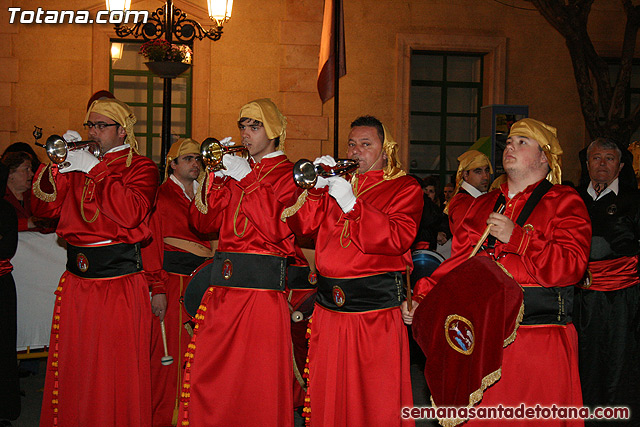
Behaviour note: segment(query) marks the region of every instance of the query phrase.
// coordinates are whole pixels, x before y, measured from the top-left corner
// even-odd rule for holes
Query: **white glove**
[[[317,165],[323,164],[331,167],[336,165],[336,161],[334,160],[332,156],[327,155],[316,158],[312,164]],[[323,188],[327,186],[330,182],[325,178],[318,175],[314,188]]]
[[[219,141],[221,146],[226,147],[234,146],[235,144],[236,143],[232,141],[232,137],[226,137]]]
[[[316,182],[314,186],[314,188],[318,189],[326,187],[328,184],[329,186],[329,181],[328,179],[321,176],[317,176]]]
[[[68,130],[63,134],[63,139],[67,142],[77,142],[82,140],[81,136],[77,131],[73,130]]]
[[[328,178],[329,193],[337,202],[344,213],[347,213],[354,208],[356,201],[356,197],[354,194],[350,183],[340,176]]]
[[[328,155],[324,155],[315,159],[313,163],[315,165],[324,164],[332,167],[336,165],[336,161],[333,157]]]
[[[223,155],[223,164],[226,169],[222,169],[221,172],[225,175],[229,176],[237,181],[241,181],[245,176],[251,172],[251,168],[247,160],[241,157],[236,156],[228,154]]]
[[[80,150],[72,150],[68,151],[67,157],[64,163],[59,166],[59,172],[64,173],[74,171],[78,171],[87,173],[95,166],[99,164],[99,160],[87,150],[82,149]]]

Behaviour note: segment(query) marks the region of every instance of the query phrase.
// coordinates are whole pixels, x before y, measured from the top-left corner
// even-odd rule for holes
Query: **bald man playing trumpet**
[[[411,264],[410,246],[415,238],[422,210],[422,192],[416,181],[406,176],[397,159],[397,144],[379,120],[368,115],[357,119],[352,123],[348,143],[347,157],[358,162],[359,169],[352,176],[319,177],[314,189],[309,189],[305,203],[286,221],[296,234],[316,237],[315,257],[318,274],[318,290],[315,310],[310,329],[308,401],[304,411],[312,426],[361,426],[370,425],[401,426],[400,411],[403,406],[412,406],[408,338],[399,307],[403,296],[402,274]],[[323,156],[314,162],[332,167],[337,163],[329,156]],[[413,425],[408,420],[404,425]]]

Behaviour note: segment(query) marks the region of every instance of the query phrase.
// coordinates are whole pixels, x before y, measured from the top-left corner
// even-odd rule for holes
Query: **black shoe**
[[[2,419],[1,421],[0,419],[0,427],[12,427],[13,425],[10,421],[6,419]]]

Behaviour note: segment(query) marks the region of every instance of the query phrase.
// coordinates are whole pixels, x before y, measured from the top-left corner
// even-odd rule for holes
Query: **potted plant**
[[[172,44],[163,39],[155,39],[142,44],[140,48],[139,53],[149,60],[144,64],[155,74],[163,78],[174,78],[181,74],[188,69],[191,64],[192,52],[189,46],[184,45]]]

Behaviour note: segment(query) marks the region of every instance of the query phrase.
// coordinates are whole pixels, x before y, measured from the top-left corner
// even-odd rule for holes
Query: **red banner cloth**
[[[503,348],[513,341],[524,311],[522,289],[514,279],[506,273],[502,266],[488,257],[478,256],[468,260],[444,276],[416,309],[412,327],[414,337],[426,355],[425,376],[431,393],[434,406],[472,407],[480,401],[485,389],[500,379],[503,353]],[[454,426],[465,420],[441,420],[441,424]]]
[[[324,12],[319,59],[319,63],[317,84],[318,92],[323,103],[335,96],[335,83],[336,55],[338,58],[338,74],[340,78],[346,74],[345,42],[344,33],[344,20],[342,4],[342,0],[325,0],[324,5]],[[339,9],[339,21],[338,30],[336,31],[335,13]],[[336,54],[335,38],[339,36],[338,43],[338,54]]]

